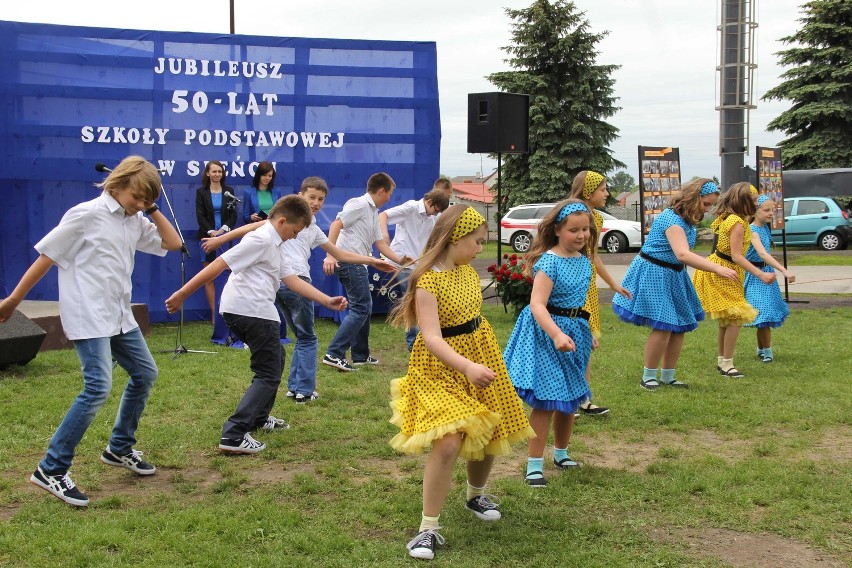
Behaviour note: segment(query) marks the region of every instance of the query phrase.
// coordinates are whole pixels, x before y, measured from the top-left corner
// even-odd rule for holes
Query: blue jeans
[[[396,275],[392,284],[392,288],[396,293],[396,299],[394,303],[401,302],[408,289],[409,279],[413,271],[412,269],[402,269]],[[414,324],[411,328],[406,331],[406,341],[408,346],[408,350],[411,351],[413,347],[413,344],[419,332],[419,328]]]
[[[269,416],[275,401],[282,374],[284,352],[280,342],[280,323],[276,321],[230,313],[222,313],[224,320],[235,335],[248,346],[251,354],[250,367],[254,375],[251,383],[238,404],[236,409],[223,425],[222,438],[233,440],[241,440],[246,433],[260,428]]]
[[[99,410],[107,399],[112,387],[113,356],[130,377],[122,396],[109,443],[111,451],[117,454],[125,454],[131,451],[136,442],[135,433],[151,389],[159,371],[139,327],[128,332],[111,337],[86,339],[73,341],[82,367],[83,379],[83,389],[72,404],[50,441],[46,455],[39,465],[43,471],[53,474],[65,474],[70,467],[77,446]]]
[[[314,327],[314,302],[299,295],[282,284],[277,293],[277,303],[283,314],[286,322],[295,333],[295,344],[290,362],[290,369],[288,379],[288,390],[294,393],[300,393],[307,396],[314,392],[316,385],[316,380],[318,349],[318,342]],[[299,276],[307,283],[311,282],[310,278]]]
[[[372,298],[369,288],[369,279],[366,265],[341,263],[334,273],[343,286],[349,303],[348,312],[328,347],[327,352],[330,356],[343,359],[351,346],[352,361],[366,361],[370,354],[369,344],[370,318],[372,311]]]

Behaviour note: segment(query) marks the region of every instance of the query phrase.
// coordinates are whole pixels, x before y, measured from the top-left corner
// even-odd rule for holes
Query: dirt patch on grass
[[[718,528],[705,528],[701,529],[653,529],[650,536],[655,542],[671,544],[680,543],[686,547],[689,555],[697,558],[704,557],[713,557],[735,567],[748,568],[774,568],[786,566],[800,566],[834,568],[842,568],[847,564],[807,545],[791,539],[769,534],[753,534]]]
[[[839,427],[827,431],[811,451],[805,454],[805,456],[816,461],[828,461],[844,463],[852,463],[852,432],[847,428],[839,428]]]

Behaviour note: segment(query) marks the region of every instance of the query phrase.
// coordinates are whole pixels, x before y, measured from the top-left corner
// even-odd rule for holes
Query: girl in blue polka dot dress
[[[574,424],[574,414],[580,405],[591,397],[586,372],[592,349],[597,346],[589,325],[590,314],[584,308],[592,275],[592,261],[584,255],[588,242],[597,242],[597,230],[591,213],[586,205],[575,199],[568,199],[557,205],[542,221],[535,241],[528,255],[526,270],[534,278],[530,303],[520,314],[504,353],[504,358],[517,393],[532,409],[529,421],[537,436],[528,441],[529,455],[525,482],[533,487],[545,487],[547,483],[543,475],[543,454],[552,422],[554,431],[554,465],[561,470],[579,466],[568,456],[567,449]],[[595,255],[593,246],[588,254]]]
[[[774,358],[771,346],[771,336],[772,328],[781,326],[789,314],[789,308],[783,298],[777,281],[767,284],[750,274],[746,274],[744,283],[746,300],[759,312],[756,321],[745,326],[757,328],[757,355],[763,362],[770,363]],[[764,272],[773,272],[777,270],[791,283],[796,278],[768,252],[772,244],[770,225],[775,207],[775,203],[768,195],[761,195],[757,201],[757,210],[751,225],[752,234],[751,243],[746,255],[746,259]]]
[[[632,292],[632,299],[617,293],[613,299],[613,310],[622,321],[652,328],[644,349],[644,369],[640,385],[647,390],[654,390],[662,384],[675,387],[687,388],[687,384],[675,379],[675,371],[686,332],[694,330],[705,315],[694,287],[685,269],[685,265],[715,273],[725,278],[737,281],[737,273],[732,269],[713,263],[690,251],[697,239],[697,226],[719,197],[719,188],[712,180],[699,178],[683,185],[682,190],[671,199],[670,206],[657,216],[641,250],[629,267],[621,285]],[[659,381],[657,371],[661,366]]]

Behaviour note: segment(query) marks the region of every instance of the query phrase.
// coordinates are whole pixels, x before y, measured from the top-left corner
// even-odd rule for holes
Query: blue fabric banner
[[[94,168],[98,161],[112,167],[129,154],[141,155],[163,170],[163,181],[191,255],[187,267],[187,279],[201,269],[195,212],[195,195],[206,161],[219,160],[226,166],[225,184],[237,190],[238,198],[250,185],[257,163],[266,159],[276,165],[276,186],[289,193],[297,190],[304,177],[318,175],[326,179],[331,191],[317,221],[325,230],[347,199],[362,194],[369,175],[386,170],[398,184],[389,207],[423,195],[439,175],[440,126],[435,44],[431,42],[400,42],[269,37],[145,31],[0,22],[0,153],[0,191],[5,205],[0,209],[0,294],[7,295],[36,256],[33,245],[58,223],[66,209],[99,194],[93,184],[104,179]],[[152,321],[168,320],[163,301],[180,285],[180,255],[172,252],[164,259],[139,254],[133,280],[133,301],[147,303]],[[49,274],[27,298],[34,300],[55,300],[58,296],[56,277]],[[202,319],[209,314],[203,292],[198,292],[186,304],[186,319]],[[320,270],[314,272],[318,288],[328,287]]]

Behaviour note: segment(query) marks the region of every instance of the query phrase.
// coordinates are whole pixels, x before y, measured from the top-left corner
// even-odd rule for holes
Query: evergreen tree
[[[565,0],[535,0],[529,8],[517,10],[505,9],[512,22],[513,45],[502,48],[510,55],[506,61],[513,70],[491,74],[487,78],[502,91],[530,94],[529,154],[506,155],[502,175],[502,194],[508,198],[506,207],[523,203],[557,201],[569,195],[572,178],[581,170],[591,169],[604,174],[617,167],[627,167],[613,157],[608,145],[617,138],[618,129],[604,121],[617,111],[611,75],[619,65],[596,65],[597,44],[608,32],[592,33],[584,13],[578,10],[573,2]]]
[[[638,187],[635,179],[625,170],[617,170],[614,174],[607,176],[607,187],[610,194],[614,197],[619,195],[622,193],[635,191]]]
[[[781,76],[785,81],[763,95],[763,100],[792,100],[792,107],[767,124],[769,129],[783,131],[788,137],[778,145],[782,148],[782,162],[785,169],[805,169],[839,167],[852,167],[852,0],[811,0],[803,6],[802,28],[793,35],[781,39],[783,43],[797,45],[779,53],[781,66],[789,67]]]

